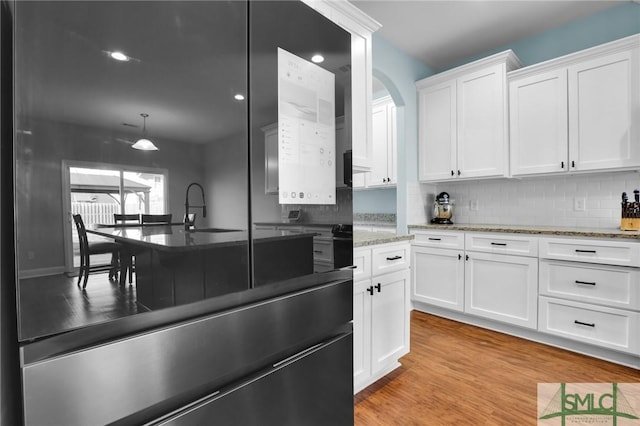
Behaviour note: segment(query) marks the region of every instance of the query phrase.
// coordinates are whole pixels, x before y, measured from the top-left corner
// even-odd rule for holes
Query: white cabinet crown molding
[[[529,75],[568,66],[574,63],[593,58],[602,55],[607,55],[627,51],[631,49],[640,47],[640,33],[631,36],[599,45],[576,52],[535,64],[511,71],[507,73],[507,80],[523,78]]]
[[[472,72],[483,69],[489,66],[497,64],[505,64],[507,73],[522,66],[521,62],[514,52],[510,49],[469,63],[425,78],[416,82],[417,89],[433,86]]]

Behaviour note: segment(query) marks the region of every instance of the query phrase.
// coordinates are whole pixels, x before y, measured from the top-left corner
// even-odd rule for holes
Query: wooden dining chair
[[[121,274],[124,274],[120,281],[123,286],[126,279],[126,275],[128,274],[129,280],[129,284],[133,285],[133,275],[135,271],[135,254],[124,247],[122,247],[119,253],[119,260],[121,267]],[[141,219],[140,214],[120,214],[114,213],[114,223],[117,225],[133,225],[141,223]]]
[[[80,267],[77,286],[82,282],[82,289],[86,288],[89,274],[109,271],[109,279],[118,279],[118,274],[120,267],[118,259],[121,245],[113,241],[88,241],[86,230],[83,220],[80,214],[74,214],[73,218],[76,228],[78,234],[80,250]],[[111,254],[111,263],[107,264],[91,265],[91,255],[97,255],[100,254]]]
[[[114,223],[117,224],[139,224],[141,223],[140,214],[118,214],[114,213]]]
[[[172,214],[142,214],[141,216],[142,220],[142,224],[170,224],[172,220]]]

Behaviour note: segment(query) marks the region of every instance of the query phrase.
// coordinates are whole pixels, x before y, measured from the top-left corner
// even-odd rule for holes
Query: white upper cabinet
[[[368,173],[362,173],[354,176],[354,188],[379,187],[395,186],[397,182],[397,173],[396,169],[397,155],[397,138],[396,115],[396,106],[389,95],[374,101],[372,114],[373,140],[373,158],[371,171]]]
[[[509,73],[511,168],[513,176],[553,173],[606,170],[636,169],[640,167],[640,130],[640,69],[639,65],[640,37],[636,35]]]
[[[566,70],[562,69],[542,73],[511,81],[509,85],[510,105],[510,129],[511,157],[510,162],[512,175],[547,173],[568,170],[568,150],[567,85],[567,77]]]
[[[419,90],[419,175],[419,179],[425,181],[442,180],[452,178],[451,172],[457,168],[456,93],[456,80],[451,80]]]
[[[520,66],[519,60],[512,51],[506,51],[455,69],[416,82],[419,94],[419,181],[432,181],[487,177],[499,177],[508,175],[507,95],[506,73]]]
[[[372,34],[382,26],[348,1],[326,0],[303,0],[303,2],[322,14],[335,23],[351,33],[352,42],[351,63],[351,90],[352,106],[351,111],[345,111],[345,126],[352,130],[352,167],[355,172],[366,172],[371,170],[373,158],[372,124],[371,120],[372,104]]]

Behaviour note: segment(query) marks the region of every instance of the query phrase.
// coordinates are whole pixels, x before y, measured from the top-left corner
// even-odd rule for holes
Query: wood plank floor
[[[355,398],[355,424],[359,426],[390,425],[537,425],[537,383],[640,383],[640,371],[518,338],[414,311],[411,318],[411,352],[401,360],[402,366],[388,376],[357,394]]]
[[[144,307],[136,303],[137,298],[135,285],[131,286],[120,287],[117,283],[108,279],[107,272],[100,274],[93,274],[89,276],[87,288],[83,290],[76,285],[78,277],[69,277],[64,274],[25,279],[21,279],[18,292],[19,326],[21,340],[26,340],[70,330],[76,328],[124,317],[146,311]]]

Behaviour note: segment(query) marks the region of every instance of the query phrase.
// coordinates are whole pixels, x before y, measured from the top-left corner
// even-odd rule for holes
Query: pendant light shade
[[[140,114],[143,118],[143,128],[142,137],[133,144],[132,147],[134,149],[148,151],[154,151],[158,150],[151,140],[147,139],[146,132],[146,118],[150,115],[145,113]]]

